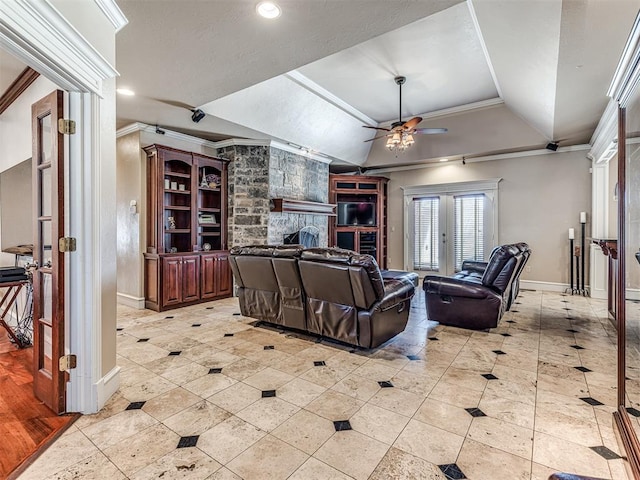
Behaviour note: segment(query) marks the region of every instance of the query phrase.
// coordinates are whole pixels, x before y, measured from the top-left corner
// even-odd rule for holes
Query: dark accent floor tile
[[[579,345],[571,345],[571,348],[573,348],[577,350],[581,350],[585,348]]]
[[[410,360],[415,361],[423,359],[420,356],[416,355],[407,355],[407,358]]]
[[[116,327],[116,331],[121,331],[124,329],[122,327],[118,327],[117,329]]]
[[[127,406],[125,410],[134,410],[141,409],[146,402],[144,401],[140,401],[136,402],[132,402]]]
[[[574,318],[570,316],[568,316],[564,318],[571,320]]]
[[[435,341],[439,341],[439,338],[435,337],[428,337],[428,340]]]
[[[504,355],[507,353],[501,350],[493,350],[493,353],[496,353],[498,355]]]
[[[633,407],[627,407],[626,410],[629,414],[635,417],[640,417],[640,410],[637,409]]]
[[[486,374],[482,374],[483,377],[488,380],[495,380],[499,378],[490,373]]]
[[[502,333],[499,335],[506,337],[511,337],[512,335],[508,333]]]
[[[210,306],[205,308],[208,310],[211,310],[215,308],[212,306]]]
[[[235,335],[232,333],[226,333],[225,332],[224,337],[232,337]]]
[[[181,354],[181,351],[171,351],[169,354],[169,356],[177,356]]]
[[[276,397],[276,390],[264,390],[266,391],[262,391],[262,398]]]
[[[165,319],[172,319],[175,317],[173,316],[166,316]]]
[[[336,431],[341,431],[352,430],[349,420],[342,420],[340,421],[334,421],[334,427]]]
[[[573,368],[580,371],[584,373],[591,372],[593,371],[583,366],[578,366]]]
[[[570,332],[571,333],[578,333],[580,332],[574,329],[567,329],[566,331]]]
[[[326,365],[325,361],[314,361],[314,366],[324,366]]]
[[[141,338],[136,342],[141,343],[148,342],[149,340],[149,338]]]
[[[242,314],[239,312],[235,312],[237,313],[233,313],[233,316],[239,316]]]
[[[457,480],[466,479],[467,477],[455,463],[453,464],[437,465],[444,474],[448,480]]]
[[[515,313],[519,313],[519,310],[511,310],[511,312]]]
[[[507,320],[506,323],[517,323],[515,321],[511,320]]]
[[[514,302],[514,304],[519,305],[522,303],[520,302]]]
[[[218,374],[222,372],[222,368],[210,368],[208,374]]]
[[[395,386],[389,381],[378,381],[378,384],[383,388],[391,388]]]
[[[567,303],[569,302],[567,300],[563,300],[560,302]]]
[[[274,348],[274,346],[272,345],[266,345],[268,346],[264,346],[264,350],[273,350]]]
[[[604,405],[603,403],[591,397],[581,397],[580,399],[590,405],[595,406]]]
[[[192,327],[199,327],[202,325],[198,323],[199,324],[192,324]]]
[[[181,437],[179,442],[176,448],[180,448],[195,447],[198,441],[199,437],[199,435],[194,435],[196,436],[191,436]]]
[[[619,455],[605,446],[596,446],[592,447],[588,447],[600,455],[607,460],[612,460],[621,458]]]
[[[477,408],[473,407],[475,408],[466,408],[465,410],[473,417],[483,417],[487,415],[483,412],[483,411],[478,408]]]

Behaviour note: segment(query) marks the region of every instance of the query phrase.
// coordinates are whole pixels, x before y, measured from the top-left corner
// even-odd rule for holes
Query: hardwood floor
[[[8,339],[5,331],[0,332],[0,478],[5,478],[49,440],[53,438],[75,419],[76,415],[57,415],[34,397],[32,386],[32,360],[33,348],[18,349]]]

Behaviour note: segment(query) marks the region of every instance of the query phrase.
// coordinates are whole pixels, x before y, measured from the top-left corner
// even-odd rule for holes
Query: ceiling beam
[[[30,67],[26,67],[11,85],[7,89],[0,98],[0,115],[36,80],[40,74]]]

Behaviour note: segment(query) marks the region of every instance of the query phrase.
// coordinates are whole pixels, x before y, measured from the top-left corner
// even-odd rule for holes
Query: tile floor
[[[255,479],[520,479],[543,480],[556,470],[618,480],[627,479],[612,425],[615,397],[615,332],[607,319],[604,301],[525,290],[497,328],[488,333],[434,325],[425,319],[422,296],[415,298],[407,330],[382,348],[367,352],[272,329],[253,326],[253,320],[239,315],[236,298],[160,313],[119,308],[118,361],[121,368],[121,388],[98,415],[83,416],[19,478],[23,479]]]

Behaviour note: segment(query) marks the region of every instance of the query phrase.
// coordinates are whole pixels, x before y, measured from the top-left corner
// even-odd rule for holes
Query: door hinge
[[[59,246],[58,248],[59,252],[72,252],[76,251],[76,238],[72,237],[63,237],[59,239]]]
[[[71,354],[60,357],[59,362],[59,372],[65,372],[76,368],[77,358],[75,354]]]
[[[76,131],[76,122],[72,120],[64,119],[58,119],[58,129],[60,134],[69,135],[73,135]]]

